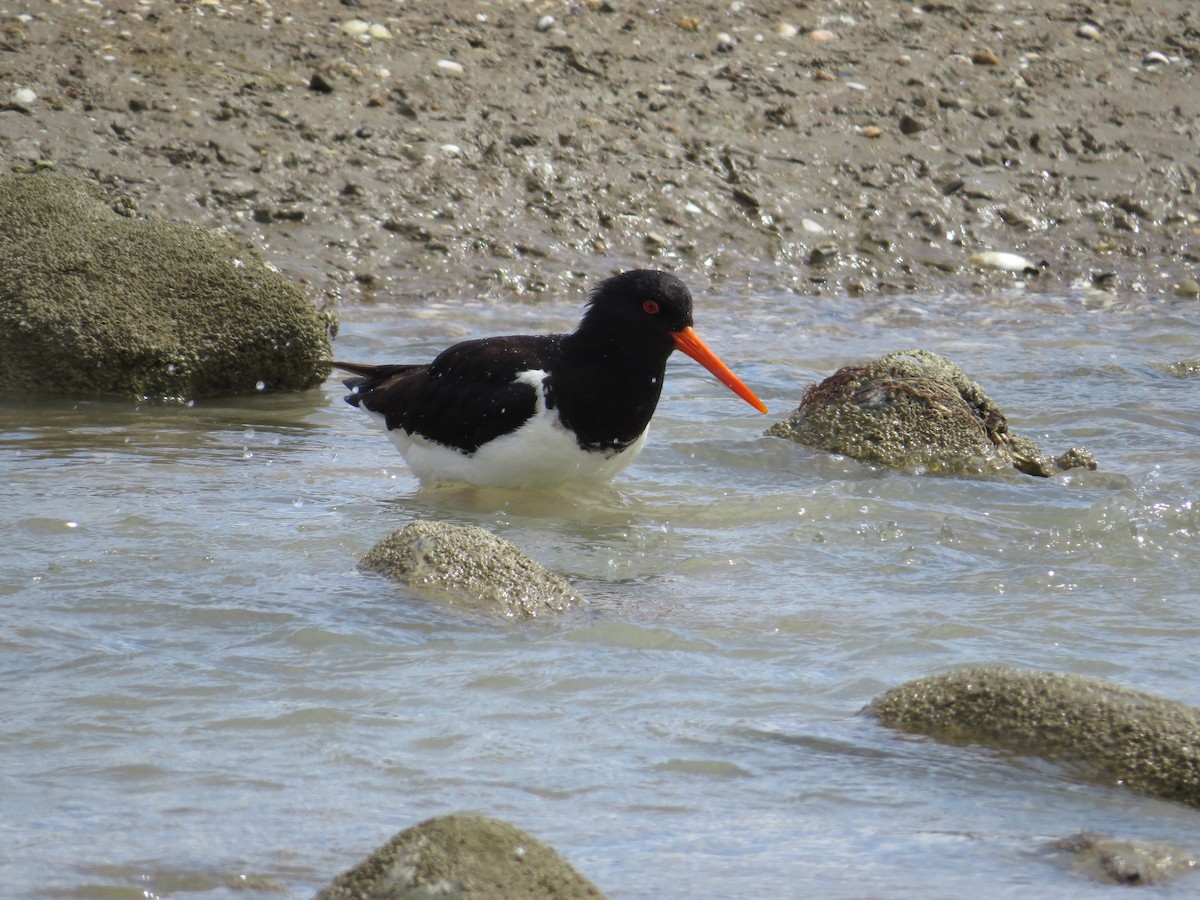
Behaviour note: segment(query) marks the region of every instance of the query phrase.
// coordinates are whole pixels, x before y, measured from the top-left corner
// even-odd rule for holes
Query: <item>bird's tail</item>
[[[410,364],[394,364],[374,365],[329,360],[326,364],[356,376],[344,379],[343,384],[353,392],[344,399],[352,405],[358,406],[365,393],[383,385],[395,376],[402,376],[422,366]]]

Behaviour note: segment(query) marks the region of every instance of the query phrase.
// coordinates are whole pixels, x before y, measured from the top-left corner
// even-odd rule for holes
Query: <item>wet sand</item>
[[[1197,294],[1200,7],[1191,0],[1079,4],[1041,0],[1011,4],[704,2],[649,4],[618,2],[306,2],[21,0],[7,4],[2,33],[5,108],[0,115],[0,152],[10,169],[47,164],[92,175],[147,213],[225,227],[257,243],[288,276],[307,285],[315,302],[576,291],[598,275],[636,265],[675,269],[701,294],[727,280],[753,288],[838,293],[1052,290],[1073,286]],[[991,268],[1024,263],[983,253],[1019,254],[1029,271]]]

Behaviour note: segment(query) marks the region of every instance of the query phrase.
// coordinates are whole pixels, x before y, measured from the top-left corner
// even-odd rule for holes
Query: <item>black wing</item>
[[[470,454],[492,439],[516,429],[535,413],[537,397],[532,385],[514,380],[522,372],[539,369],[550,371],[560,354],[561,335],[486,338],[453,345],[428,365],[390,365],[372,366],[334,362],[336,366],[357,375],[343,382],[353,392],[345,398],[348,403],[384,415],[388,429],[398,428]]]

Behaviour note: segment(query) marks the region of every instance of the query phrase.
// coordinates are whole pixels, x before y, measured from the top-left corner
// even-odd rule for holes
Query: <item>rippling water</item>
[[[612,487],[543,493],[450,489],[420,492],[389,443],[328,384],[325,390],[182,407],[112,402],[0,402],[0,599],[0,676],[5,730],[0,755],[0,878],[12,896],[246,896],[243,879],[267,878],[303,897],[399,830],[432,815],[464,809],[504,818],[546,840],[613,897],[1000,897],[1109,895],[1036,852],[1041,842],[1084,829],[1200,849],[1200,812],[1083,782],[1047,763],[890,733],[857,713],[872,697],[901,681],[964,664],[1001,663],[1092,675],[1200,706],[1199,377],[1197,303],[1148,295],[1043,295],[1018,290],[999,298],[698,297],[697,331],[773,409],[764,419],[677,353],[646,451]],[[1102,469],[1043,479],[924,477],[872,468],[760,435],[794,406],[806,384],[842,365],[916,345],[956,360],[1008,411],[1013,426],[1055,452],[1085,444]],[[573,580],[591,603],[561,619],[518,625],[464,618],[355,571],[355,561],[379,539],[419,516],[488,527]],[[573,327],[577,303],[533,306],[348,307],[337,354],[362,361],[419,361],[463,336]],[[1195,877],[1157,895],[1192,895]]]

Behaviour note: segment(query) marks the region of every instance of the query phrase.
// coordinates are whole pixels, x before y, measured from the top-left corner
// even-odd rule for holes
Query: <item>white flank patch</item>
[[[557,413],[546,408],[542,384],[548,373],[542,370],[529,370],[518,375],[517,380],[530,384],[536,391],[536,413],[516,431],[493,440],[469,455],[396,428],[386,432],[418,479],[426,485],[441,481],[461,481],[479,485],[506,487],[525,487],[576,482],[602,482],[610,480],[632,462],[644,446],[648,431],[644,431],[632,445],[617,453],[584,452],[579,446],[573,434],[561,425]],[[372,419],[386,429],[384,415],[368,411]]]

